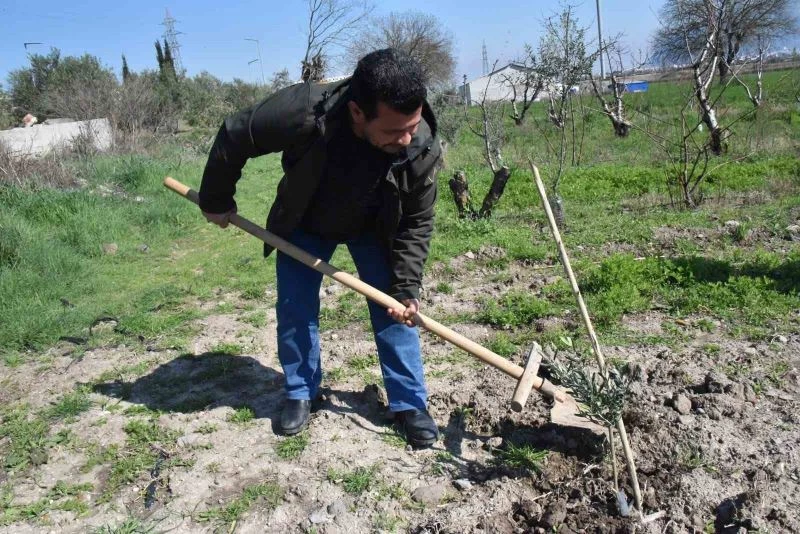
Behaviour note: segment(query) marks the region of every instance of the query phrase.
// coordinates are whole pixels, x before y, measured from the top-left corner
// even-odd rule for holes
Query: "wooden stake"
[[[608,380],[606,364],[602,351],[573,271],[557,225],[549,204],[546,191],[537,167],[529,160],[537,188],[552,231],[553,236],[557,245],[561,262],[570,283],[573,294],[576,300],[585,326],[589,335],[593,352],[603,377]],[[642,499],[633,455],[621,416],[617,421],[616,427],[619,433],[633,490],[636,507],[640,513],[642,510]]]

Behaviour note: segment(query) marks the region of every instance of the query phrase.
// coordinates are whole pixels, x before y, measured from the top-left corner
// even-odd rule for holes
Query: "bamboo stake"
[[[589,334],[592,348],[601,372],[604,378],[608,379],[606,364],[602,351],[575,276],[558,228],[551,210],[546,191],[537,167],[529,160],[539,194],[555,241],[557,245],[561,262],[569,281],[576,300],[585,326]],[[626,462],[633,489],[636,508],[642,513],[642,499],[633,454],[621,416],[617,421],[616,426],[619,433]]]

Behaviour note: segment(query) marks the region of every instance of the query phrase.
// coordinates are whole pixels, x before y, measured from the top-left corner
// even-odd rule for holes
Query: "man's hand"
[[[207,221],[215,224],[222,228],[226,228],[229,224],[231,216],[237,213],[236,208],[223,213],[214,213],[202,212]]]
[[[398,322],[403,323],[410,327],[415,326],[414,317],[419,310],[420,302],[416,299],[405,299],[400,302],[406,306],[405,310],[395,309],[391,308],[387,309],[388,315]]]

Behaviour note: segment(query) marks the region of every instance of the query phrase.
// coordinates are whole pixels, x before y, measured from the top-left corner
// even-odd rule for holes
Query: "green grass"
[[[203,522],[214,522],[226,525],[231,525],[249,511],[253,505],[259,504],[268,510],[274,509],[279,503],[283,494],[282,488],[276,482],[268,481],[259,484],[248,486],[242,491],[241,495],[222,506],[210,508],[197,514],[197,520]]]
[[[545,317],[552,314],[554,310],[548,302],[526,293],[512,291],[503,295],[499,300],[493,299],[485,299],[483,308],[476,319],[480,322],[500,327],[516,327],[531,324],[535,319]]]
[[[121,523],[115,526],[105,525],[91,531],[92,534],[154,534],[156,531],[154,527],[145,524],[137,518],[130,517]]]
[[[529,445],[520,445],[510,444],[504,449],[497,449],[494,451],[495,455],[495,462],[512,468],[525,469],[537,472],[541,472],[541,463],[547,458],[548,452],[544,450],[539,450]]]
[[[339,471],[333,468],[329,468],[326,475],[328,481],[342,485],[343,490],[349,494],[360,495],[376,484],[377,466],[373,466],[367,467],[359,467],[350,471]]]
[[[308,444],[308,438],[307,433],[303,432],[294,436],[286,437],[277,444],[276,448],[276,452],[279,458],[286,460],[292,460],[298,458],[306,448]]]
[[[91,406],[91,402],[89,398],[89,392],[88,388],[82,387],[71,393],[65,395],[51,408],[47,412],[51,419],[62,420],[73,420],[80,414],[88,410]]]
[[[255,413],[251,407],[245,406],[241,406],[243,407],[236,408],[234,412],[230,414],[227,420],[230,422],[243,425],[251,422],[255,417]]]

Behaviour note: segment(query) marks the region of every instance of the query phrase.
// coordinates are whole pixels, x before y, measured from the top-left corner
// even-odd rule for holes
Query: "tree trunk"
[[[616,117],[610,117],[613,124],[616,136],[624,138],[629,134],[631,124],[629,122],[615,118]]]
[[[472,205],[467,179],[464,171],[456,171],[449,182],[450,189],[459,214],[459,218],[474,218],[474,212]]]
[[[479,217],[484,218],[490,217],[495,204],[498,202],[504,191],[505,186],[511,174],[510,169],[504,165],[494,173],[494,177],[489,191],[484,199],[482,206],[479,213]]]

